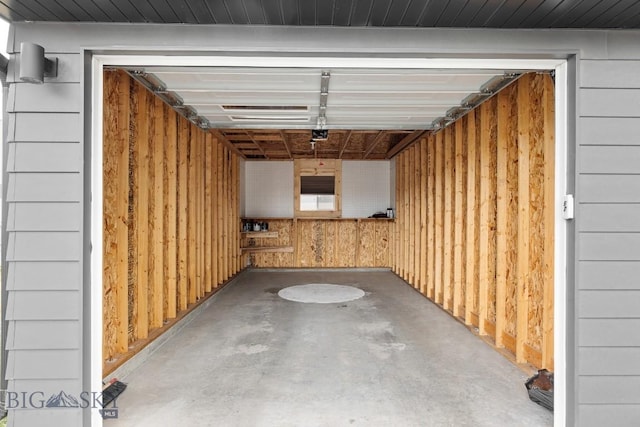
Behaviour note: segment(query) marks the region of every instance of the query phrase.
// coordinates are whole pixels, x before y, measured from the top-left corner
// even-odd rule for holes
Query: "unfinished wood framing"
[[[518,90],[518,214],[518,231],[517,251],[518,255],[517,268],[518,273],[517,284],[517,310],[516,351],[516,360],[521,363],[526,361],[525,352],[525,346],[527,339],[529,302],[528,297],[528,285],[530,273],[529,248],[530,220],[529,186],[530,176],[530,117],[529,113],[530,95],[529,90]],[[531,76],[525,76],[519,81],[529,83]]]
[[[239,271],[238,160],[222,143],[178,115],[125,73],[118,71],[104,71],[104,99],[103,232],[104,236],[103,307],[104,318],[103,345],[103,374],[107,375],[154,338],[212,292],[214,288]],[[216,248],[229,254],[224,260],[227,265],[219,266]],[[226,160],[223,172],[219,172],[218,151]],[[214,193],[219,181],[226,193]],[[226,276],[217,276],[220,267],[224,267]],[[217,201],[224,205],[218,211]],[[226,235],[224,246],[218,246]],[[222,214],[227,220],[218,222]]]
[[[428,168],[427,145],[426,139],[422,138],[419,143],[420,147],[420,211],[420,247],[418,253],[418,257],[420,268],[420,283],[419,288],[420,292],[424,294],[427,288],[427,279],[428,275],[427,270],[427,241],[428,237],[427,230],[427,221],[428,217],[427,208],[427,174]]]
[[[405,280],[409,280],[409,266],[410,244],[409,234],[410,230],[410,193],[411,189],[410,180],[410,168],[409,164],[410,160],[410,153],[404,157],[404,161],[402,163],[402,181],[404,186],[403,193],[403,199],[401,207],[401,211],[403,219],[402,226],[402,234],[401,238],[402,246],[402,262],[403,260],[402,276]]]
[[[164,191],[164,207],[165,215],[164,219],[165,239],[164,256],[166,261],[164,265],[165,269],[164,294],[164,319],[174,319],[177,314],[177,267],[178,263],[177,256],[177,143],[178,139],[177,134],[177,114],[166,105],[164,105],[165,119],[166,144],[165,159],[166,165]]]
[[[454,170],[453,157],[453,133],[454,127],[450,126],[444,130],[444,143],[443,147],[444,153],[444,209],[443,232],[443,270],[442,275],[443,291],[443,307],[448,311],[452,311],[452,293],[454,281],[452,272],[453,262],[453,251],[454,237],[453,233],[454,201],[453,168]]]
[[[496,157],[497,181],[496,240],[496,250],[497,254],[496,263],[496,328],[495,343],[497,347],[504,347],[503,338],[505,330],[506,310],[507,276],[509,272],[507,250],[510,246],[508,233],[508,200],[509,196],[507,183],[508,167],[508,149],[515,142],[509,139],[508,121],[511,108],[508,90],[503,90],[497,95],[498,103],[497,120],[498,130],[497,153]]]
[[[555,118],[554,83],[550,75],[543,75],[544,88],[541,103],[544,119],[543,124],[544,140],[543,145],[544,167],[543,199],[544,207],[543,219],[544,227],[543,282],[542,329],[541,367],[553,371],[554,367],[554,250],[553,252],[555,229],[554,225],[555,217],[554,201],[555,197]]]
[[[136,326],[137,334],[131,339],[144,339],[148,336],[149,324],[148,298],[149,276],[149,223],[150,203],[149,199],[150,151],[150,144],[148,120],[148,113],[145,108],[149,94],[140,85],[134,85],[132,92],[132,103],[134,115],[131,119],[135,124],[135,131],[133,143],[137,152],[137,160],[135,169],[132,164],[129,169],[136,174],[137,187],[134,187],[133,209],[136,215],[130,221],[136,224],[137,236],[133,240],[131,246],[136,246],[137,270],[135,288],[136,290],[131,310],[136,314]]]
[[[465,280],[465,323],[470,326],[478,326],[477,320],[478,316],[479,270],[478,266],[479,256],[479,249],[478,245],[479,233],[478,219],[479,215],[479,155],[475,109],[462,119],[466,123],[467,129],[466,137],[467,155],[467,206],[466,213],[467,221],[466,252],[465,257],[467,265],[467,272]]]
[[[409,205],[409,214],[408,233],[409,243],[407,260],[408,264],[407,268],[408,274],[408,281],[417,287],[416,278],[416,264],[415,260],[416,248],[416,237],[420,237],[415,228],[416,218],[416,199],[418,196],[417,192],[412,191],[412,193],[415,197],[408,197]],[[409,154],[408,158],[409,162],[408,173],[409,190],[415,190],[416,181],[415,178],[415,173],[417,169],[416,164],[416,150],[417,146],[413,145],[409,150]]]
[[[466,184],[465,177],[465,146],[463,143],[463,120],[458,120],[455,125],[454,166],[454,192],[455,196],[454,203],[454,244],[453,267],[453,315],[460,318],[464,312],[464,293],[465,267],[463,257],[463,253],[465,246],[465,240],[464,242],[466,228],[465,203]]]
[[[128,248],[119,244],[119,240],[128,240],[128,229],[122,219],[128,217],[129,191],[129,129],[128,125],[130,112],[129,93],[129,81],[126,77],[113,73],[108,73],[105,77],[105,102],[112,107],[105,115],[104,137],[112,142],[103,148],[104,166],[104,180],[110,184],[103,189],[104,199],[103,227],[106,235],[103,244],[103,257],[112,260],[103,268],[103,300],[112,310],[104,310],[104,327],[113,332],[103,339],[103,353],[106,360],[114,358],[116,354],[126,350],[128,343],[128,279]]]
[[[435,146],[436,142],[432,133],[427,140],[427,161],[426,165],[427,169],[427,264],[428,275],[427,284],[427,297],[435,301],[435,291],[436,287],[435,280],[435,233],[436,229],[435,214]]]
[[[553,259],[554,237],[554,89],[551,76],[527,74],[450,126],[425,138],[424,157],[420,148],[409,148],[396,156],[397,238],[396,246],[402,253],[393,257],[393,270],[416,286],[418,281],[421,292],[470,326],[474,326],[497,346],[512,352],[518,362],[531,364],[539,368],[553,369]],[[414,175],[412,158],[426,170]],[[420,257],[414,258],[411,248],[420,249]]]
[[[435,238],[434,247],[435,255],[434,278],[435,284],[434,297],[434,301],[439,304],[443,304],[443,264],[444,246],[443,242],[444,224],[444,205],[443,201],[444,181],[444,136],[443,132],[436,133],[435,144],[435,159],[434,163],[435,171],[435,209],[434,213],[435,227]]]
[[[188,143],[190,136],[190,128],[188,122],[182,120],[178,120],[179,125],[178,140],[178,180],[177,184],[180,189],[178,193],[179,197],[178,204],[178,272],[177,301],[178,311],[186,310],[188,304],[187,297],[188,267],[188,247],[187,243],[188,203],[187,181],[188,171]]]

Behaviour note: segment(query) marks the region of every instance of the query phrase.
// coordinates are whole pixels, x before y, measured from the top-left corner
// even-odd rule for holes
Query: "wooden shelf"
[[[242,232],[241,234],[246,237],[251,238],[277,238],[278,236],[278,232],[276,231],[251,231],[249,232]]]
[[[293,253],[293,246],[273,246],[271,247],[247,247],[241,248],[242,252],[245,253],[269,252],[286,252]]]

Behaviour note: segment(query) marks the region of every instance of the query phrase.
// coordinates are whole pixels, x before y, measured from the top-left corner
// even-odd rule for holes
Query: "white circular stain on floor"
[[[304,285],[298,285],[285,288],[279,291],[278,295],[282,298],[290,301],[306,303],[318,303],[322,304],[337,303],[352,301],[361,298],[365,295],[364,291],[358,288],[352,286],[329,284],[308,284]]]

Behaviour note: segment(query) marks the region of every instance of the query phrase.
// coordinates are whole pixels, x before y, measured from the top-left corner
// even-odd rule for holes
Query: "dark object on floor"
[[[103,408],[113,401],[125,390],[127,386],[125,383],[116,380],[111,382],[109,386],[103,390],[102,395],[102,404]]]
[[[553,411],[553,405],[554,399],[553,394],[554,379],[553,374],[545,369],[540,369],[538,373],[527,380],[525,386],[528,392],[530,400],[542,406],[551,411]]]

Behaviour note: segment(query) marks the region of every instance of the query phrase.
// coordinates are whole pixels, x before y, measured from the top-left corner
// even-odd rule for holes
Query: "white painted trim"
[[[328,57],[265,57],[243,56],[145,56],[123,55],[97,55],[96,57],[105,65],[138,67],[151,66],[176,66],[221,67],[288,68],[360,68],[383,69],[488,69],[511,70],[550,70],[562,65],[565,60],[553,59],[530,60],[526,59],[475,59],[453,58],[350,58]]]
[[[555,380],[554,427],[564,426],[566,415],[567,392],[566,381],[566,311],[567,299],[566,288],[567,260],[566,223],[562,216],[559,201],[566,191],[567,155],[567,60],[551,59],[475,59],[453,58],[369,58],[301,57],[184,56],[94,55],[92,63],[93,85],[93,113],[92,204],[92,290],[99,290],[91,294],[92,308],[92,371],[92,384],[101,384],[102,358],[102,160],[102,66],[129,66],[133,67],[156,66],[206,66],[253,67],[257,68],[274,67],[318,68],[323,67],[349,68],[464,69],[539,70],[556,70],[556,152],[555,181],[556,198],[554,290],[554,340]],[[102,419],[93,415],[92,426],[102,426]]]
[[[89,287],[91,291],[90,299],[91,321],[90,329],[91,333],[91,357],[90,365],[91,377],[90,382],[92,391],[102,391],[102,375],[103,301],[102,282],[103,260],[103,143],[102,135],[103,97],[103,79],[102,75],[103,63],[95,56],[92,60],[92,136],[91,147],[92,151],[91,198],[91,282]],[[98,409],[91,409],[91,427],[99,427],[103,425],[102,417]]]
[[[554,427],[564,427],[566,420],[567,388],[566,380],[567,368],[567,349],[566,345],[567,333],[567,324],[566,320],[567,312],[567,223],[563,216],[562,207],[562,200],[567,191],[567,152],[568,136],[567,131],[568,109],[568,77],[567,62],[555,67],[555,197],[556,201],[555,212],[554,283]]]

